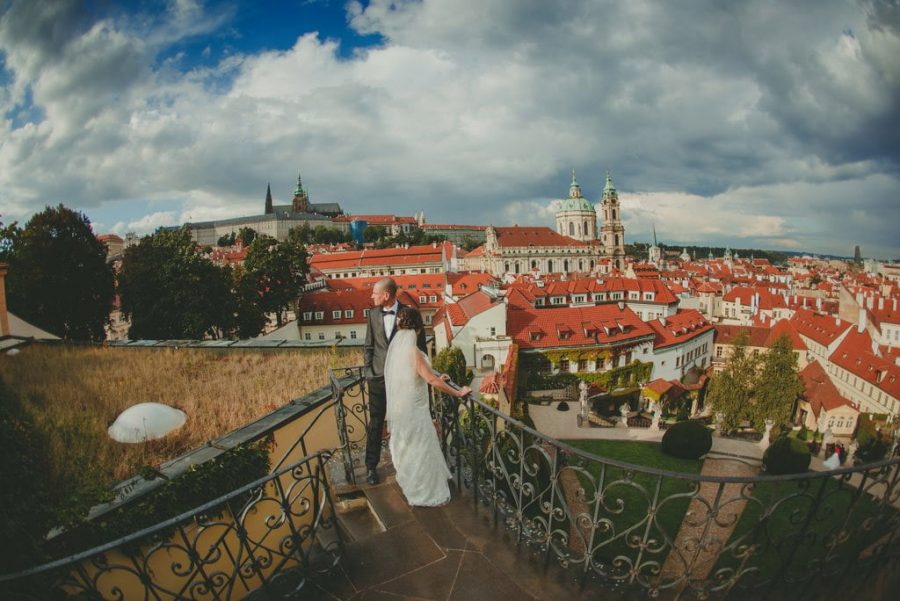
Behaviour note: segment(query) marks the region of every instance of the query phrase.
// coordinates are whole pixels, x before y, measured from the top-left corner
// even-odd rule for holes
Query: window
[[[579,359],[578,362],[578,371],[581,372],[586,372],[587,370],[587,360],[585,359]]]
[[[352,318],[354,315],[354,311],[352,310],[345,310],[344,313],[344,317],[347,318]]]
[[[494,327],[490,327],[490,336],[495,336],[496,334],[496,328]]]
[[[562,358],[559,365],[560,367],[560,371],[565,372],[569,372],[570,364],[569,360],[566,358]]]
[[[324,332],[319,332],[318,335],[318,339],[320,340],[324,340],[325,338]]]
[[[307,312],[303,312],[303,317],[304,321],[308,321],[312,320],[313,313],[308,311]]]
[[[430,314],[424,314],[423,317],[424,324],[429,325],[433,324],[432,323],[432,315]]]
[[[436,303],[437,301],[437,296],[435,295],[431,295],[429,296],[429,300],[428,302],[432,303]]]
[[[351,330],[350,333],[350,339],[356,339],[357,337],[357,331],[355,330]]]
[[[334,310],[333,312],[332,310],[332,315],[333,319],[340,319],[341,317],[341,310]]]
[[[425,303],[427,298],[425,295],[421,295],[418,297],[420,303]]]
[[[654,294],[651,292],[647,292],[645,293],[644,294],[644,300],[652,301],[654,297]]]
[[[304,339],[308,341],[311,340],[311,333],[307,332],[305,333],[304,334]]]
[[[334,334],[334,338],[335,340],[339,340],[343,338],[343,336],[341,332],[339,331],[335,331]]]
[[[322,311],[316,311],[315,314],[315,318],[316,320],[320,320],[324,319],[324,312]]]

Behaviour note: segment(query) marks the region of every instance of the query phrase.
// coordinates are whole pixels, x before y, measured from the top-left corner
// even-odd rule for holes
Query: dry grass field
[[[294,399],[329,383],[326,369],[333,363],[341,366],[361,364],[363,358],[359,350],[269,350],[215,350],[156,348],[147,349],[78,347],[31,345],[14,357],[0,356],[0,376],[48,440],[51,462],[47,480],[66,489],[70,481],[86,479],[104,486],[132,475],[143,465],[156,465],[243,425]],[[177,407],[187,413],[187,422],[181,429],[161,440],[132,445],[113,442],[105,430],[120,412],[135,403],[153,401]]]

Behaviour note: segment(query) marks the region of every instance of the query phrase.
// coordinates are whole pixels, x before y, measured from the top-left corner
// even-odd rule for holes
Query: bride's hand
[[[461,398],[472,392],[472,390],[469,386],[465,386],[456,391],[456,396],[460,398]]]

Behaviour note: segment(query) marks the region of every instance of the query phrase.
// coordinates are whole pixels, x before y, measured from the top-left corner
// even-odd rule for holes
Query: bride
[[[396,473],[396,480],[411,506],[436,506],[446,504],[451,499],[447,480],[452,476],[441,451],[439,441],[432,423],[428,400],[427,385],[460,398],[472,391],[468,386],[455,391],[440,377],[435,376],[428,357],[416,347],[417,332],[424,328],[420,314],[412,307],[402,307],[397,314],[395,332],[387,352],[384,369],[387,401],[387,420],[390,433],[389,447]]]

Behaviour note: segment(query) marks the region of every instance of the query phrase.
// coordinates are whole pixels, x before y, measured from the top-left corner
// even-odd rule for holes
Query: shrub
[[[855,455],[856,460],[863,463],[867,463],[876,461],[883,459],[888,449],[888,445],[879,437],[869,438],[862,444],[858,448]]]
[[[800,429],[797,434],[797,438],[802,441],[806,441],[808,438],[809,432],[805,425],[800,427]]]
[[[763,463],[767,472],[771,474],[790,474],[807,472],[811,459],[811,455],[807,444],[793,437],[781,437],[774,441],[766,450],[763,457]]]
[[[667,430],[662,439],[662,451],[667,454],[676,457],[687,459],[697,459],[708,452],[712,445],[712,437],[710,431],[702,424],[691,421],[683,421],[675,424]]]

